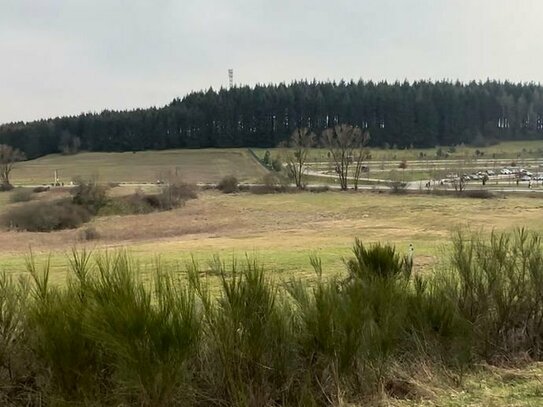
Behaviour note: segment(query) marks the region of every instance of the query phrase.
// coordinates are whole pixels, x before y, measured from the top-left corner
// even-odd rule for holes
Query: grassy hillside
[[[17,184],[35,184],[52,183],[54,179],[54,173],[56,169],[62,182],[68,183],[75,177],[79,176],[84,178],[97,177],[100,182],[154,182],[162,177],[165,172],[172,171],[176,172],[188,182],[217,182],[226,175],[234,175],[239,179],[245,181],[259,181],[266,172],[250,154],[246,149],[204,149],[202,150],[176,150],[131,152],[119,153],[82,153],[75,155],[66,156],[55,154],[17,164],[12,174],[12,183]]]

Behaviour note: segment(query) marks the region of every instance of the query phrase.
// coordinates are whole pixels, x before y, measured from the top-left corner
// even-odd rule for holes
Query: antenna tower
[[[229,85],[230,90],[233,86],[234,76],[234,72],[232,68],[228,69]]]

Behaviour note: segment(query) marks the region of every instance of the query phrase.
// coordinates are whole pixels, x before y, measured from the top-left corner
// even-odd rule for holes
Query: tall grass
[[[521,357],[541,361],[543,332],[543,270],[541,236],[521,230],[513,234],[493,234],[489,237],[461,233],[454,235],[450,262],[427,277],[413,272],[411,259],[401,255],[393,246],[377,244],[368,246],[357,240],[342,276],[325,279],[320,259],[310,258],[318,279],[310,285],[301,280],[276,281],[263,266],[249,259],[229,264],[215,259],[207,271],[192,263],[184,273],[167,269],[158,262],[151,282],[141,281],[139,266],[125,253],[92,253],[74,250],[69,259],[70,276],[62,288],[50,285],[48,263],[39,269],[30,257],[27,264],[31,281],[14,282],[5,274],[0,279],[0,402],[5,405],[40,404],[57,405],[226,406],[318,406],[354,403],[365,405],[386,394],[398,394],[398,386],[407,386],[415,366],[432,366],[437,370],[448,369],[458,377],[477,362],[501,363]],[[416,388],[399,391],[404,395],[417,396]]]
[[[532,357],[541,358],[543,349],[543,251],[541,236],[522,229],[511,235],[492,233],[488,240],[478,235],[469,235],[458,233],[453,239],[452,267],[454,271],[448,283],[448,289],[459,308],[460,313],[473,325],[478,351],[488,359],[506,357],[527,352]]]
[[[206,366],[214,396],[228,400],[238,406],[256,406],[271,405],[285,401],[293,384],[291,380],[292,371],[296,370],[296,357],[290,311],[288,305],[280,295],[276,283],[266,277],[264,269],[249,259],[242,266],[234,262],[230,267],[216,259],[212,266],[212,273],[219,275],[221,291],[217,298],[212,300],[208,292],[203,285],[197,269],[192,269],[192,285],[199,294],[204,305],[207,337],[206,361],[211,364],[212,368]]]

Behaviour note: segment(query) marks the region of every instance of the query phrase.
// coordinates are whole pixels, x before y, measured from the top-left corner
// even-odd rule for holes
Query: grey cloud
[[[196,89],[225,86],[227,79],[226,70],[231,67],[235,69],[236,82],[250,85],[299,79],[375,79],[400,80],[457,78],[463,80],[492,78],[519,81],[543,81],[543,61],[540,38],[543,33],[539,20],[543,12],[543,3],[535,0],[514,1],[504,0],[338,0],[332,1],[196,0],[94,0],[0,0],[0,121],[23,120],[111,108],[117,109],[167,104],[172,98]]]

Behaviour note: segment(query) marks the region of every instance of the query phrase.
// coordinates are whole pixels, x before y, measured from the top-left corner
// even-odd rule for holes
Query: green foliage
[[[308,286],[307,281],[293,280],[281,286],[269,277],[265,268],[250,260],[229,265],[216,258],[204,272],[193,262],[183,274],[158,264],[151,282],[139,279],[141,270],[126,253],[93,255],[75,249],[70,258],[70,273],[64,289],[50,285],[48,263],[39,271],[31,257],[26,264],[33,283],[15,284],[4,275],[0,281],[0,402],[13,403],[13,390],[19,399],[38,394],[48,404],[172,406],[176,405],[337,405],[357,402],[392,390],[399,381],[398,371],[412,371],[411,366],[423,365],[431,369],[448,369],[460,379],[466,369],[482,362],[501,361],[519,356],[543,359],[543,256],[541,236],[521,230],[513,234],[492,234],[488,240],[474,234],[455,234],[448,268],[439,268],[431,275],[412,275],[412,262],[390,245],[375,244],[366,246],[356,239],[352,258],[346,260],[346,277],[325,278],[319,257],[310,257],[317,278]],[[35,384],[31,389],[18,384],[23,376]],[[214,278],[219,287],[209,285]]]
[[[353,248],[354,258],[347,261],[347,268],[350,276],[364,280],[378,278],[385,279],[389,279],[401,277],[408,279],[411,274],[412,266],[412,260],[405,256],[403,258],[398,254],[393,246],[388,245],[375,244],[369,247],[364,246],[360,240],[356,239],[355,244]]]
[[[24,379],[28,374],[29,357],[27,348],[28,340],[26,326],[28,314],[26,306],[29,286],[23,281],[15,282],[4,271],[0,276],[0,401],[1,405],[7,405],[21,398],[29,401],[34,398],[28,394],[29,388],[23,385]],[[3,391],[7,382],[10,392],[10,396],[5,396]]]
[[[211,301],[198,278],[198,273],[194,274],[193,284],[205,305],[205,315],[211,339],[208,352],[215,369],[213,390],[218,392],[217,397],[227,398],[235,405],[267,405],[285,398],[293,384],[291,380],[292,371],[296,369],[296,357],[290,312],[288,306],[279,295],[277,285],[265,277],[263,268],[249,260],[242,266],[234,262],[230,268],[215,258],[211,272],[221,277],[221,291],[217,301]]]
[[[484,240],[481,236],[458,233],[453,240],[452,266],[455,272],[448,288],[462,315],[473,324],[479,351],[488,359],[524,352],[528,352],[537,359],[543,355],[543,270],[543,254],[541,236],[522,229],[517,231],[512,235],[492,233],[489,241]]]

